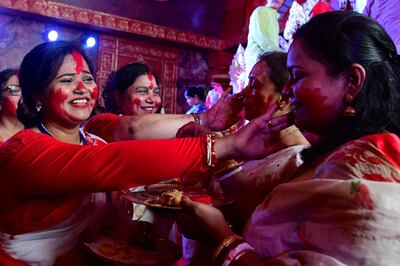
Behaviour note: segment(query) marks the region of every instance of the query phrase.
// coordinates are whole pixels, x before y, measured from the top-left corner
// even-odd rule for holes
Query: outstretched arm
[[[155,139],[174,138],[179,128],[188,123],[195,121],[194,116],[190,115],[166,114],[144,114],[146,115],[134,116],[126,116],[122,117],[114,129],[113,136],[115,141],[138,139]],[[240,95],[229,96],[229,91],[225,91],[217,103],[209,110],[203,113],[199,113],[200,120],[198,122],[212,131],[219,131],[228,128],[241,119],[240,112],[242,108],[243,97]]]

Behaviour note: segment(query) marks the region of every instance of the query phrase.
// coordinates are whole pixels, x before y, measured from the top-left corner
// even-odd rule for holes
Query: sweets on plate
[[[173,190],[168,190],[164,192],[160,195],[160,204],[166,206],[180,206],[183,194],[183,192],[176,189],[171,189]]]

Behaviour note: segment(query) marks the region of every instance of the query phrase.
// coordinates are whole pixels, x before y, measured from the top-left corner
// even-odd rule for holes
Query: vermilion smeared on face
[[[91,99],[93,99],[97,101],[99,96],[99,89],[96,87],[94,87],[91,91],[90,89],[90,93]]]
[[[148,85],[149,89],[153,89],[154,88],[153,77],[152,73],[149,71],[147,73],[148,78],[150,82],[149,87]]]
[[[156,110],[158,110],[161,106],[161,102],[157,102],[156,105]]]
[[[304,88],[300,90],[297,90],[295,94],[296,98],[303,102],[307,111],[315,115],[329,113],[331,109],[332,111],[333,106],[327,102],[329,100],[327,96],[322,95],[323,89],[319,88],[308,88],[306,89]]]
[[[79,81],[78,86],[81,88],[87,89],[86,85],[81,81]]]
[[[16,109],[17,111],[17,102],[13,101],[12,101],[10,97],[4,97],[3,99],[3,103],[2,107],[4,111],[4,113],[6,113],[10,114],[15,117],[17,116]]]
[[[62,88],[59,88],[55,90],[52,90],[49,96],[50,103],[53,107],[53,108],[57,113],[62,114],[60,113],[65,113],[66,111],[62,109],[62,105],[68,97],[68,92],[63,90]]]
[[[149,80],[152,81],[153,80],[153,76],[151,72],[149,71],[148,70],[147,75]]]
[[[141,104],[141,100],[139,98],[135,98],[134,100],[133,98],[133,104],[140,105]]]
[[[77,74],[80,74],[83,68],[83,58],[81,54],[75,51],[73,51],[72,54],[72,56],[76,64],[75,70]]]

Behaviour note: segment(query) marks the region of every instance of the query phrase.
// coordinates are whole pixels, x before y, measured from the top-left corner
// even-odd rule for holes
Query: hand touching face
[[[281,94],[273,83],[269,78],[271,71],[267,65],[264,61],[261,60],[255,64],[249,75],[249,85],[246,87],[244,92],[245,98],[244,102],[245,118],[249,120],[253,119],[263,114],[273,106],[278,100]]]

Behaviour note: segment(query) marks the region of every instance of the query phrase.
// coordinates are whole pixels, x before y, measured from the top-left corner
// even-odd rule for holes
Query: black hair
[[[36,111],[36,107],[38,99],[43,96],[50,83],[54,80],[66,56],[71,54],[75,51],[82,55],[88,65],[90,72],[93,73],[93,68],[91,62],[82,49],[80,44],[64,41],[55,41],[53,42],[47,42],[40,44],[35,47],[28,53],[24,57],[20,67],[19,76],[20,85],[22,90],[22,101],[19,105],[17,111],[18,118],[24,125],[27,128],[36,126],[40,120],[40,112]]]
[[[120,112],[120,108],[117,103],[115,99],[114,92],[117,91],[122,94],[134,83],[137,78],[150,72],[154,76],[158,85],[158,80],[153,70],[146,64],[139,62],[134,62],[136,63],[131,63],[122,67],[115,72],[112,72],[109,77],[105,88],[102,94],[105,104],[105,110],[112,113],[119,114]]]
[[[8,81],[12,76],[17,75],[18,75],[18,69],[13,69],[9,68],[0,72],[0,89],[2,90],[5,88]],[[2,101],[2,94],[0,91],[0,104]]]
[[[326,66],[328,75],[335,77],[348,71],[352,64],[358,63],[366,70],[366,77],[362,88],[351,104],[356,111],[355,115],[350,117],[346,116],[341,117],[336,125],[332,125],[333,130],[324,139],[321,143],[304,154],[306,158],[314,159],[319,154],[328,152],[346,142],[371,134],[389,132],[400,135],[400,67],[395,45],[389,36],[379,24],[370,18],[354,12],[330,12],[318,15],[302,26],[294,35],[294,41],[300,41],[307,55]]]
[[[278,91],[282,92],[284,86],[288,80],[289,73],[288,73],[286,65],[287,58],[287,54],[283,52],[267,52],[265,53],[259,57],[259,61],[263,61],[268,67],[270,71],[269,76],[269,78],[271,81],[275,86]]]
[[[194,97],[196,94],[200,100],[204,102],[206,98],[205,92],[204,88],[200,87],[190,87],[186,89],[184,93],[186,97]]]

